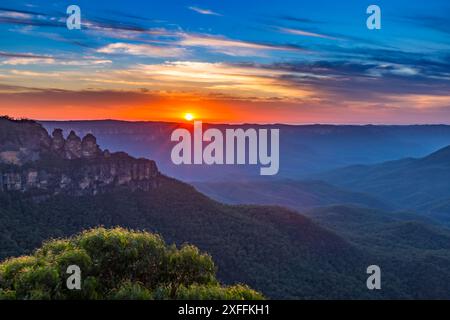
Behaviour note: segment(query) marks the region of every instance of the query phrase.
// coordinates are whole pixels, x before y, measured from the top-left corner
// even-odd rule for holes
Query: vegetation
[[[185,245],[178,249],[174,246],[167,246],[160,236],[146,232],[135,232],[120,228],[108,229],[98,228],[85,231],[71,238],[48,241],[32,255],[9,259],[0,264],[0,299],[131,299],[135,300],[162,299],[223,299],[244,300],[263,299],[261,294],[243,285],[221,287],[215,276],[215,266],[210,255],[201,252],[195,246]],[[68,290],[66,283],[68,277],[67,268],[72,265],[80,267],[82,278],[81,290]]]
[[[168,243],[174,243],[178,246],[188,242],[209,253],[218,267],[217,278],[225,284],[244,283],[271,298],[335,298],[360,297],[366,294],[364,265],[369,263],[357,250],[334,234],[318,226],[298,213],[279,207],[241,206],[229,206],[218,203],[199,193],[191,186],[169,178],[160,178],[159,187],[148,192],[120,189],[93,196],[74,196],[63,194],[48,196],[13,193],[0,193],[0,258],[28,254],[46,239],[64,237],[101,225],[107,228],[118,226],[160,233]]]
[[[193,185],[201,192],[221,202],[233,204],[244,204],[279,205],[301,211],[314,207],[338,204],[352,204],[374,208],[384,209],[389,208],[386,204],[372,196],[362,193],[349,191],[334,186],[323,181],[313,180],[302,181],[287,179],[280,179],[276,180],[260,180],[208,182],[194,182]]]
[[[361,165],[345,167],[318,175],[319,179],[324,180],[339,187],[375,195],[384,202],[392,204],[395,209],[410,210],[439,220],[443,223],[450,225],[449,212],[445,204],[450,200],[450,145],[427,156],[420,158],[408,158],[371,165]]]
[[[17,118],[11,117],[7,115],[1,115],[0,117],[0,121],[2,120],[11,121],[9,122],[24,123],[35,123],[37,122],[31,119],[25,118]]]
[[[279,207],[257,206],[229,206],[218,203],[204,196],[188,185],[172,179],[164,178],[157,189],[146,192],[119,190],[93,196],[54,195],[47,197],[36,195],[13,193],[0,193],[0,258],[32,253],[45,239],[66,237],[100,225],[110,228],[117,226],[160,233],[168,243],[174,243],[178,246],[188,242],[209,253],[218,267],[217,278],[224,284],[244,283],[273,299],[282,298],[300,299],[387,298],[450,298],[450,268],[450,251],[444,235],[450,233],[442,229],[437,233],[432,229],[422,228],[418,234],[414,225],[409,224],[388,228],[395,225],[395,221],[384,222],[388,214],[375,210],[369,215],[362,209],[343,206],[338,217],[333,218],[335,210],[311,213],[314,222],[295,212]],[[383,272],[383,289],[376,292],[366,289],[366,267],[372,264],[381,265]],[[116,292],[118,297],[125,292],[132,290],[146,296],[147,292],[134,283],[128,284]],[[180,287],[177,295],[203,294],[194,287],[186,289]],[[166,292],[169,288],[164,287],[151,294]],[[225,294],[222,290],[215,290],[214,295]]]

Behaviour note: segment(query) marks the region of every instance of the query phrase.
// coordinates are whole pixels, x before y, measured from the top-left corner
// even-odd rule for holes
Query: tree
[[[160,236],[152,233],[132,231],[121,228],[108,229],[97,228],[85,231],[71,238],[47,241],[31,255],[8,259],[0,264],[0,299],[149,299],[263,299],[262,295],[246,286],[240,285],[225,287],[220,285],[216,277],[216,268],[210,255],[200,252],[198,248],[188,245],[182,247],[168,246]],[[67,274],[68,266],[78,266],[81,273],[81,289],[68,289],[66,281],[71,274]]]

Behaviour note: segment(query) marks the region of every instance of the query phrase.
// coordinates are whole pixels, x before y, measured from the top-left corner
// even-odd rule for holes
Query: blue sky
[[[286,1],[233,1],[117,1],[15,1],[3,0],[0,6],[0,96],[0,113],[41,118],[101,118],[105,113],[118,118],[160,120],[176,118],[179,112],[190,111],[212,121],[368,123],[431,123],[450,122],[450,2],[441,0],[429,1]],[[66,9],[71,3],[81,7],[82,30],[68,30],[65,25]],[[366,26],[366,9],[371,3],[381,7],[382,30],[368,30]]]

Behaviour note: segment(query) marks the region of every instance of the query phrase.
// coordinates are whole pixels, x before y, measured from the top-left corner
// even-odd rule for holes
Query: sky
[[[389,0],[310,1],[298,0],[237,0],[95,1],[19,1],[2,0],[0,6],[0,114],[44,120],[105,119],[177,121],[187,112],[204,121],[222,123],[286,123],[385,124],[450,123],[450,1]],[[67,7],[73,3],[81,8],[81,30],[69,30],[66,25]],[[373,3],[381,8],[381,30],[368,30],[366,9]]]

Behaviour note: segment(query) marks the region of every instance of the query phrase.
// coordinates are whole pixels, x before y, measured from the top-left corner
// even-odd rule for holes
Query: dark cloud
[[[126,13],[127,12],[122,12],[111,10],[107,10],[107,12],[115,16],[123,18],[124,17],[136,20],[139,20],[147,22],[160,22],[162,21],[150,19],[147,17],[136,14]]]
[[[292,86],[316,88],[329,94],[344,97],[363,99],[383,99],[383,94],[416,94],[448,96],[450,91],[449,66],[445,64],[426,60],[414,60],[415,64],[411,66],[399,64],[388,64],[384,62],[373,61],[369,62],[347,61],[290,62],[286,63],[263,64],[245,63],[236,65],[277,71],[279,80],[283,81]],[[433,66],[435,70],[431,70],[426,66]]]
[[[0,8],[0,12],[23,14],[23,16],[18,15],[16,16],[0,16],[0,23],[6,24],[25,25],[44,27],[62,27],[66,28],[65,19],[68,16],[63,12],[61,12],[50,15],[38,12],[24,10],[5,8]],[[150,34],[157,34],[161,33],[161,29],[154,29],[130,22],[125,22],[117,20],[97,17],[87,18],[82,19],[82,27],[97,30],[107,29],[119,31],[127,31]]]
[[[326,52],[330,52],[337,58],[347,61],[367,61],[366,64],[375,62],[380,64],[384,63],[400,65],[411,67],[419,70],[421,74],[431,76],[442,76],[448,74],[450,71],[450,59],[449,55],[441,53],[435,53],[432,55],[424,53],[412,52],[408,52],[397,49],[371,47],[365,46],[352,47],[332,46],[328,45],[326,46],[320,46],[319,50]]]
[[[109,29],[121,31],[128,31],[140,33],[153,34],[158,35],[156,34],[161,34],[161,29],[157,28],[149,28],[135,23],[119,21],[114,19],[101,18],[97,17],[98,18],[90,18],[87,22],[91,28],[96,29]]]
[[[303,46],[297,45],[298,44],[286,43],[282,44],[271,42],[267,42],[249,41],[245,41],[248,43],[270,47],[276,49],[298,50],[301,51],[310,51],[310,50]]]
[[[52,14],[34,11],[18,9],[7,8],[1,7],[0,12],[9,13],[10,15],[0,15],[0,23],[5,24],[22,25],[26,25],[42,27],[65,27],[65,22],[64,24],[60,18],[63,16],[58,14],[52,15]],[[15,15],[11,15],[12,14],[17,14]]]
[[[52,88],[37,88],[16,86],[12,86],[0,84],[0,106],[17,105],[17,104],[25,106],[31,105],[36,106],[50,107],[68,105],[66,104],[75,105],[88,109],[96,106],[107,109],[111,107],[127,105],[146,105],[160,101],[163,97],[157,93],[137,91],[117,90],[68,90]]]
[[[65,27],[67,26],[63,23],[59,21],[55,20],[45,20],[33,18],[19,17],[0,17],[0,23],[6,24],[21,25],[25,25],[43,27]]]
[[[11,58],[19,58],[38,59],[44,59],[53,58],[53,57],[42,55],[38,55],[27,53],[18,53],[6,52],[0,51],[0,57]]]
[[[24,92],[41,91],[41,89],[29,87],[19,86],[13,85],[9,85],[0,83],[0,91],[19,92]]]
[[[27,15],[36,16],[46,16],[47,14],[40,12],[26,10],[14,9],[2,7],[0,7],[0,11],[11,13],[23,14]]]
[[[2,58],[9,59],[17,58],[28,59],[49,59],[59,61],[67,61],[82,62],[82,61],[86,62],[93,62],[97,61],[102,60],[102,59],[94,57],[88,56],[90,57],[83,57],[81,61],[79,60],[74,58],[74,56],[70,55],[42,55],[30,53],[22,53],[10,52],[0,51],[0,62],[2,62]]]
[[[320,21],[314,20],[302,17],[297,17],[289,15],[284,15],[279,17],[279,18],[281,21],[285,21],[301,23],[312,24],[323,23]]]

